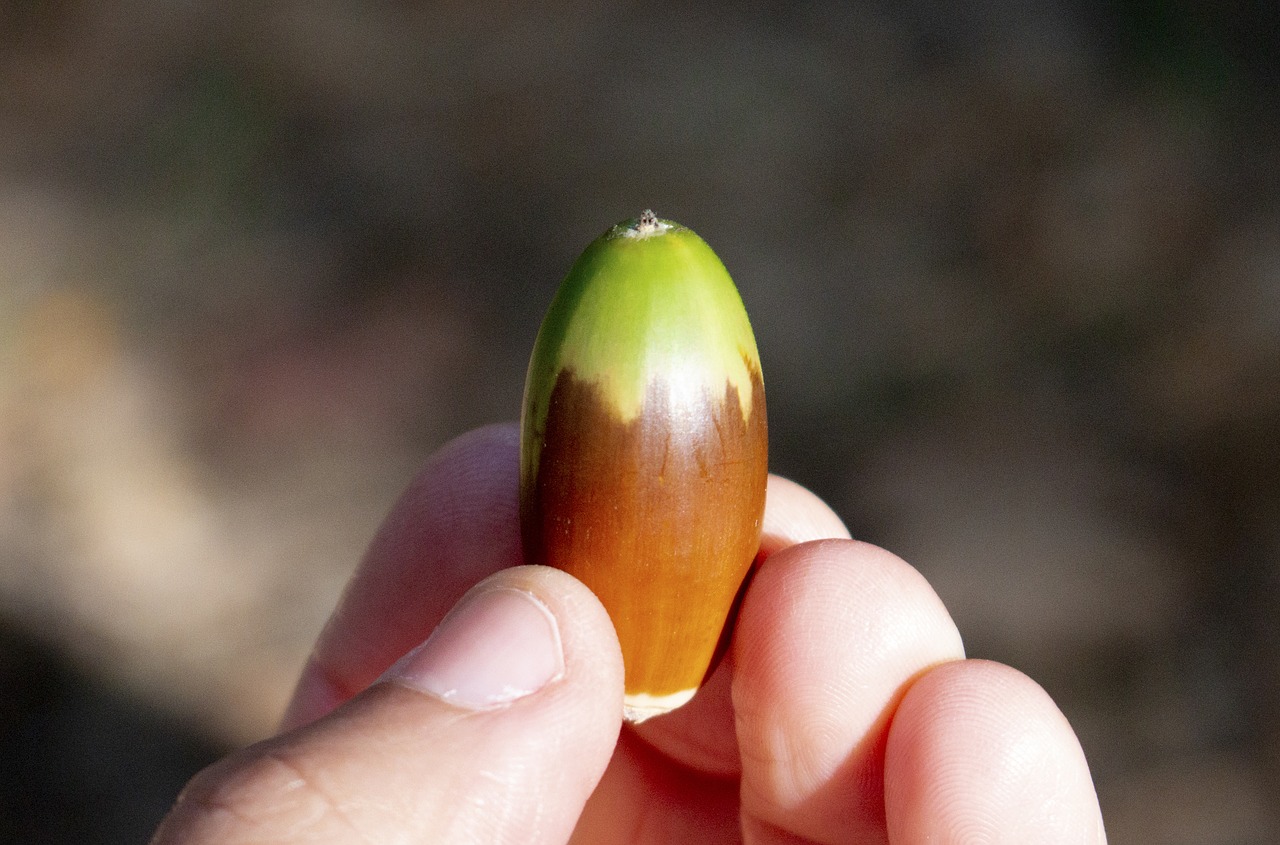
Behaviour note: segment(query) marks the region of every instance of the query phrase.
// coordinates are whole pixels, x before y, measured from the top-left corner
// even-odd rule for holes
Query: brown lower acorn
[[[526,560],[567,570],[593,590],[611,616],[621,644],[625,668],[625,717],[635,723],[688,702],[706,676],[736,595],[758,551],[767,477],[767,421],[759,357],[750,324],[735,285],[716,254],[691,230],[647,213],[613,227],[586,248],[563,281],[543,321],[529,365],[522,414],[520,497],[522,534]]]

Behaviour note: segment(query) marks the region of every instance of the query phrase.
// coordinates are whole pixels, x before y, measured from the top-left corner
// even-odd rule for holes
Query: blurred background
[[[455,434],[517,415],[528,351],[553,290],[581,248],[610,224],[650,207],[697,230],[727,262],[754,320],[769,392],[773,467],[824,495],[858,536],[891,548],[926,573],[958,621],[970,655],[1004,660],[1038,678],[1072,719],[1091,762],[1112,842],[1249,844],[1280,841],[1280,150],[1275,102],[1280,6],[1191,0],[994,0],[953,9],[925,1],[666,4],[256,2],[13,0],[0,4],[0,842],[141,842],[186,779],[215,756],[270,732],[308,648],[381,517],[425,457]]]

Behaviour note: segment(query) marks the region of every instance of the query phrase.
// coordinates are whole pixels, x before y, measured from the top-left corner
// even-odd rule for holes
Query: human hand
[[[484,428],[453,441],[433,457],[388,517],[317,644],[278,735],[227,758],[196,776],[156,835],[153,845],[258,842],[564,843],[863,842],[1102,843],[1105,835],[1087,764],[1071,727],[1044,691],[1026,676],[999,664],[964,659],[960,637],[940,600],[916,571],[886,551],[852,541],[837,517],[811,493],[783,479],[770,477],[760,564],[743,600],[728,653],[707,684],[686,707],[638,726],[622,726],[622,663],[616,636],[604,610],[582,584],[561,571],[521,564],[517,507],[518,431],[510,425]]]

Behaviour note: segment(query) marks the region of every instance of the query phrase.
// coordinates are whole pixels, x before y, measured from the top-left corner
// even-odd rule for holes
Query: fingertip
[[[765,511],[762,527],[761,554],[767,556],[786,547],[813,540],[828,539],[849,539],[850,535],[842,520],[823,500],[800,484],[777,475],[769,475]]]
[[[378,680],[409,687],[461,710],[498,711],[515,703],[536,709],[549,731],[616,737],[621,725],[624,670],[620,645],[608,613],[589,589],[570,574],[545,566],[522,565],[496,572],[469,590],[424,643],[408,653]],[[525,705],[525,698],[537,699]]]
[[[319,638],[301,683],[326,683],[343,700],[367,686],[410,648],[420,643],[467,590],[490,573],[522,563],[518,513],[518,429],[507,422],[476,429],[451,440],[428,459],[394,505],[380,527]],[[324,694],[302,702],[296,699],[313,694],[300,686],[288,710],[295,725],[326,711]]]
[[[759,568],[744,601],[733,643],[734,676],[732,693],[743,765],[744,810],[762,823],[822,840],[843,835],[873,839],[883,833],[882,755],[884,739],[893,710],[911,680],[926,669],[964,654],[958,632],[938,597],[922,576],[899,558],[877,547],[851,540],[823,540],[791,546],[769,557]]]
[[[595,594],[580,581],[564,571],[547,566],[521,565],[495,573],[474,588],[473,593],[500,588],[527,592],[537,598],[557,621],[567,674],[573,672],[573,685],[591,687],[593,698],[616,693],[616,706],[609,711],[610,720],[616,717],[620,727],[624,673],[621,650],[614,627],[608,613]]]
[[[422,561],[470,563],[453,553],[472,550],[477,543],[484,544],[485,551],[518,549],[518,430],[513,423],[498,423],[471,430],[449,441],[427,459],[395,504],[372,541],[361,564],[361,574],[401,570],[408,561]],[[506,553],[493,562],[505,566],[520,560]]]
[[[565,673],[565,657],[556,616],[533,592],[506,586],[489,586],[468,594],[446,617],[426,641],[392,666],[383,678],[423,692],[465,710],[482,710],[504,706],[539,691]]]
[[[208,769],[194,780],[159,833],[157,842],[326,841],[467,841],[505,843],[558,843],[566,841],[610,759],[621,727],[623,683],[621,653],[607,614],[587,588],[565,573],[540,567],[518,567],[495,574],[470,590],[433,635],[370,687],[323,718],[255,746]]]
[[[922,675],[907,691],[893,719],[885,754],[885,796],[888,830],[892,841],[970,841],[1064,843],[1105,843],[1101,813],[1085,757],[1073,730],[1050,696],[1029,677],[1007,666],[987,661],[965,660],[939,666]]]

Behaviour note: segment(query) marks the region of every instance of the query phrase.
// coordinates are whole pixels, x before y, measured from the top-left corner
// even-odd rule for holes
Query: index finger
[[[428,460],[382,524],[318,640],[281,725],[288,729],[314,720],[364,689],[405,653],[424,640],[470,587],[495,571],[523,563],[518,520],[519,428],[509,423],[477,429],[450,441]]]

